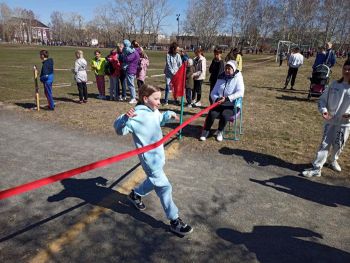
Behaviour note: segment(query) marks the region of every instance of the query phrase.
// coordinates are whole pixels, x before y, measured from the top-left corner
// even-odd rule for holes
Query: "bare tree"
[[[10,39],[11,32],[10,31],[11,28],[10,23],[10,19],[12,15],[12,11],[8,6],[8,5],[4,3],[0,3],[0,20],[2,35],[2,39],[5,40],[9,41]]]
[[[192,34],[198,37],[199,41],[198,45],[201,45],[203,49],[208,49],[212,47],[219,32],[224,30],[226,14],[226,4],[224,0],[193,0],[188,2],[189,3],[186,15],[185,30],[187,33]]]
[[[58,11],[53,11],[50,17],[51,19],[51,23],[50,23],[52,31],[53,31],[53,38],[58,41],[63,41],[63,36],[64,24],[63,13],[62,13]]]

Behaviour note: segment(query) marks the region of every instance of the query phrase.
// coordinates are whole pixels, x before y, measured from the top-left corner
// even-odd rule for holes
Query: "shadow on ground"
[[[243,157],[243,159],[248,163],[246,164],[261,166],[275,166],[288,169],[299,172],[309,167],[311,165],[309,164],[295,164],[288,162],[284,160],[271,155],[260,153],[255,152],[247,150],[237,149],[232,149],[227,147],[223,147],[218,151],[222,154],[227,155],[234,155]]]
[[[330,262],[337,263],[350,262],[350,254],[342,250],[318,243],[322,236],[320,234],[304,228],[284,226],[255,226],[252,232],[245,233],[233,229],[225,228],[219,228],[216,232],[219,237],[236,245],[244,245],[250,252],[255,253],[258,262],[265,263],[304,263],[313,263]]]
[[[350,190],[348,187],[340,186],[329,185],[314,181],[305,178],[294,176],[283,176],[285,177],[274,178],[267,180],[262,180],[250,179],[250,181],[269,187],[282,192],[296,196],[300,198],[324,205],[332,207],[337,207],[337,205],[350,206]]]
[[[81,199],[90,204],[99,206],[107,208],[118,213],[124,214],[128,214],[133,217],[137,220],[148,224],[154,228],[161,228],[168,229],[168,226],[161,221],[156,220],[152,217],[146,214],[135,209],[130,203],[127,199],[127,195],[122,194],[110,188],[105,187],[108,180],[100,176],[95,178],[85,179],[75,179],[71,178],[62,180],[61,183],[65,188],[59,193],[49,197],[46,199],[50,202],[56,202],[60,201],[64,199],[73,197]]]

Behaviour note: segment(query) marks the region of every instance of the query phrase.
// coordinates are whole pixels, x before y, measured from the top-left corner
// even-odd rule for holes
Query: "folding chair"
[[[242,129],[243,121],[243,101],[242,97],[235,99],[234,115],[233,115],[230,119],[227,126],[225,128],[223,132],[223,138],[226,140],[231,140],[238,141],[239,139],[238,135],[242,135],[243,133],[243,127]],[[239,111],[237,110],[239,107]],[[239,127],[239,132],[238,130]]]

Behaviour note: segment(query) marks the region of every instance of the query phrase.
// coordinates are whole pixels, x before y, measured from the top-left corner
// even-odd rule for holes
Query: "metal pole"
[[[176,18],[178,25],[178,34],[177,34],[179,38],[180,33],[179,35],[179,22],[180,18],[179,20],[180,14],[176,14],[177,20]]]

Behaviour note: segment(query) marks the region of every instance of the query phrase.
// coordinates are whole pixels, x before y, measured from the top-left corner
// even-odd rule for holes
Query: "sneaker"
[[[336,160],[332,162],[331,165],[331,169],[332,169],[337,172],[341,172],[341,168],[337,161]]]
[[[220,142],[223,141],[223,132],[218,130],[216,139],[218,139],[216,140]]]
[[[180,218],[176,218],[178,219],[172,220],[170,222],[170,230],[173,232],[183,236],[187,235],[193,232],[193,228],[189,225],[184,223]]]
[[[200,107],[201,106],[201,102],[199,101],[198,101],[194,104],[196,107]]]
[[[83,100],[83,103],[87,103],[89,101],[87,100]]]
[[[187,108],[192,108],[192,106],[189,102],[187,105]]]
[[[122,97],[122,100],[125,101],[127,100],[127,97]]]
[[[131,99],[129,102],[129,104],[136,104],[137,102],[137,100],[135,99]]]
[[[146,207],[142,201],[141,198],[141,196],[137,195],[134,191],[133,189],[130,194],[129,193],[128,198],[135,207],[136,209],[141,210],[145,210],[146,208]]]
[[[98,95],[97,98],[98,99],[102,99],[102,95]]]
[[[316,168],[313,168],[306,170],[302,172],[302,175],[306,177],[311,177],[315,176],[316,177],[320,177],[321,175],[321,170]]]
[[[205,141],[206,139],[209,135],[209,131],[205,130],[203,130],[201,136],[199,140],[201,141]]]

